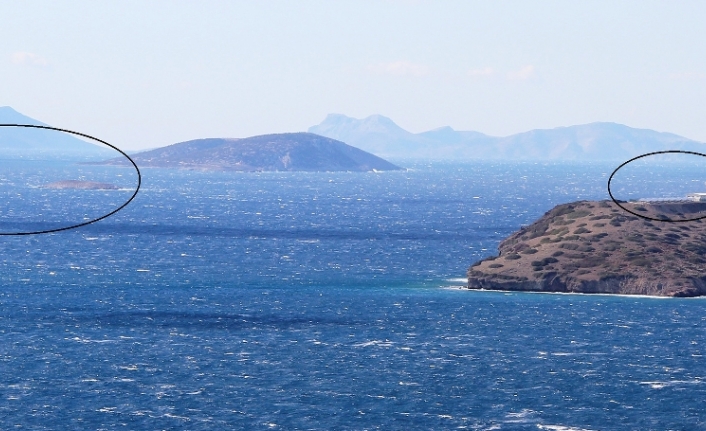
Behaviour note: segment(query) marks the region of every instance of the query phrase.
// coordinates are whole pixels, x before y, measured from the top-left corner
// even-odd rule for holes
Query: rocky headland
[[[648,220],[629,214],[611,201],[581,201],[556,206],[535,222],[514,233],[500,243],[498,256],[489,257],[473,264],[467,272],[469,289],[553,292],[598,293],[685,297],[706,295],[706,220],[697,220],[678,223]],[[620,204],[633,212],[657,219],[681,217],[682,220],[706,215],[706,203],[685,202],[659,203],[628,202]]]
[[[65,189],[80,190],[117,190],[120,188],[112,184],[97,182],[88,181],[72,180],[65,180],[50,183],[41,187],[47,189],[54,189],[61,190]]]

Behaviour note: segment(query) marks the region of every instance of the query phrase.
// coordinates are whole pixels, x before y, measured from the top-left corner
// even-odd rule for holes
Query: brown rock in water
[[[467,272],[469,289],[553,292],[632,294],[659,296],[706,296],[706,221],[700,220],[676,223],[646,220],[627,213],[611,201],[582,201],[557,206],[531,225],[522,228],[501,242],[498,256],[486,258],[472,265]],[[687,214],[687,219],[706,215],[706,204],[693,202],[655,203],[630,202],[621,204],[632,211],[654,218],[670,217],[674,214]]]
[[[46,189],[63,189],[86,190],[116,190],[120,188],[112,184],[97,182],[88,181],[70,180],[59,181],[50,183],[42,187]]]

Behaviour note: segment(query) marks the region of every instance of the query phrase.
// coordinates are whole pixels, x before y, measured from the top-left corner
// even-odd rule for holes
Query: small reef
[[[46,189],[65,190],[63,189],[76,190],[117,190],[120,188],[112,184],[97,182],[88,181],[72,180],[65,180],[50,183],[41,187]]]

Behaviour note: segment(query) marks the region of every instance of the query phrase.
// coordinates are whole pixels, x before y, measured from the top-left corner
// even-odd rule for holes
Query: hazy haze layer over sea
[[[145,169],[143,189],[132,204],[113,217],[83,228],[49,235],[0,238],[4,252],[0,264],[0,429],[216,429],[349,430],[470,429],[625,430],[706,429],[702,414],[706,390],[706,302],[701,299],[680,299],[461,291],[468,265],[496,252],[498,241],[560,203],[583,199],[607,199],[606,182],[616,164],[496,163],[444,164],[401,164],[412,167],[408,172],[362,173],[216,173]],[[72,224],[104,214],[129,196],[132,178],[128,168],[80,167],[42,162],[2,163],[0,229],[5,232]],[[665,165],[622,172],[615,190],[625,198],[670,196],[706,190],[699,165]],[[82,175],[124,187],[118,191],[49,191],[38,186],[61,179],[80,168]]]

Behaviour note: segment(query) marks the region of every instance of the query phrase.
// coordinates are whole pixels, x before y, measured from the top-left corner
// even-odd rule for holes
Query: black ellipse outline
[[[608,182],[608,193],[614,203],[623,210],[629,213],[644,219],[655,221],[674,223],[687,222],[699,220],[706,218],[706,215],[697,218],[680,220],[664,219],[658,219],[639,214],[629,210],[621,205],[618,200],[615,199],[611,191],[611,182],[617,171],[626,165],[640,158],[661,154],[675,154],[679,153],[684,154],[697,155],[702,157],[706,157],[706,154],[691,151],[675,150],[666,150],[654,152],[646,153],[633,158],[623,163],[614,170],[610,176]]]
[[[13,236],[34,235],[58,232],[73,229],[91,224],[104,219],[113,215],[124,208],[135,198],[139,191],[141,186],[141,173],[136,163],[124,152],[115,146],[95,137],[85,134],[65,129],[37,125],[21,124],[0,124],[0,127],[19,127],[43,129],[49,130],[58,131],[88,138],[106,145],[117,151],[130,161],[137,172],[138,180],[136,189],[130,198],[124,203],[116,209],[100,217],[78,224],[59,228],[40,231],[22,232],[14,232],[10,233],[0,232],[0,236]]]

